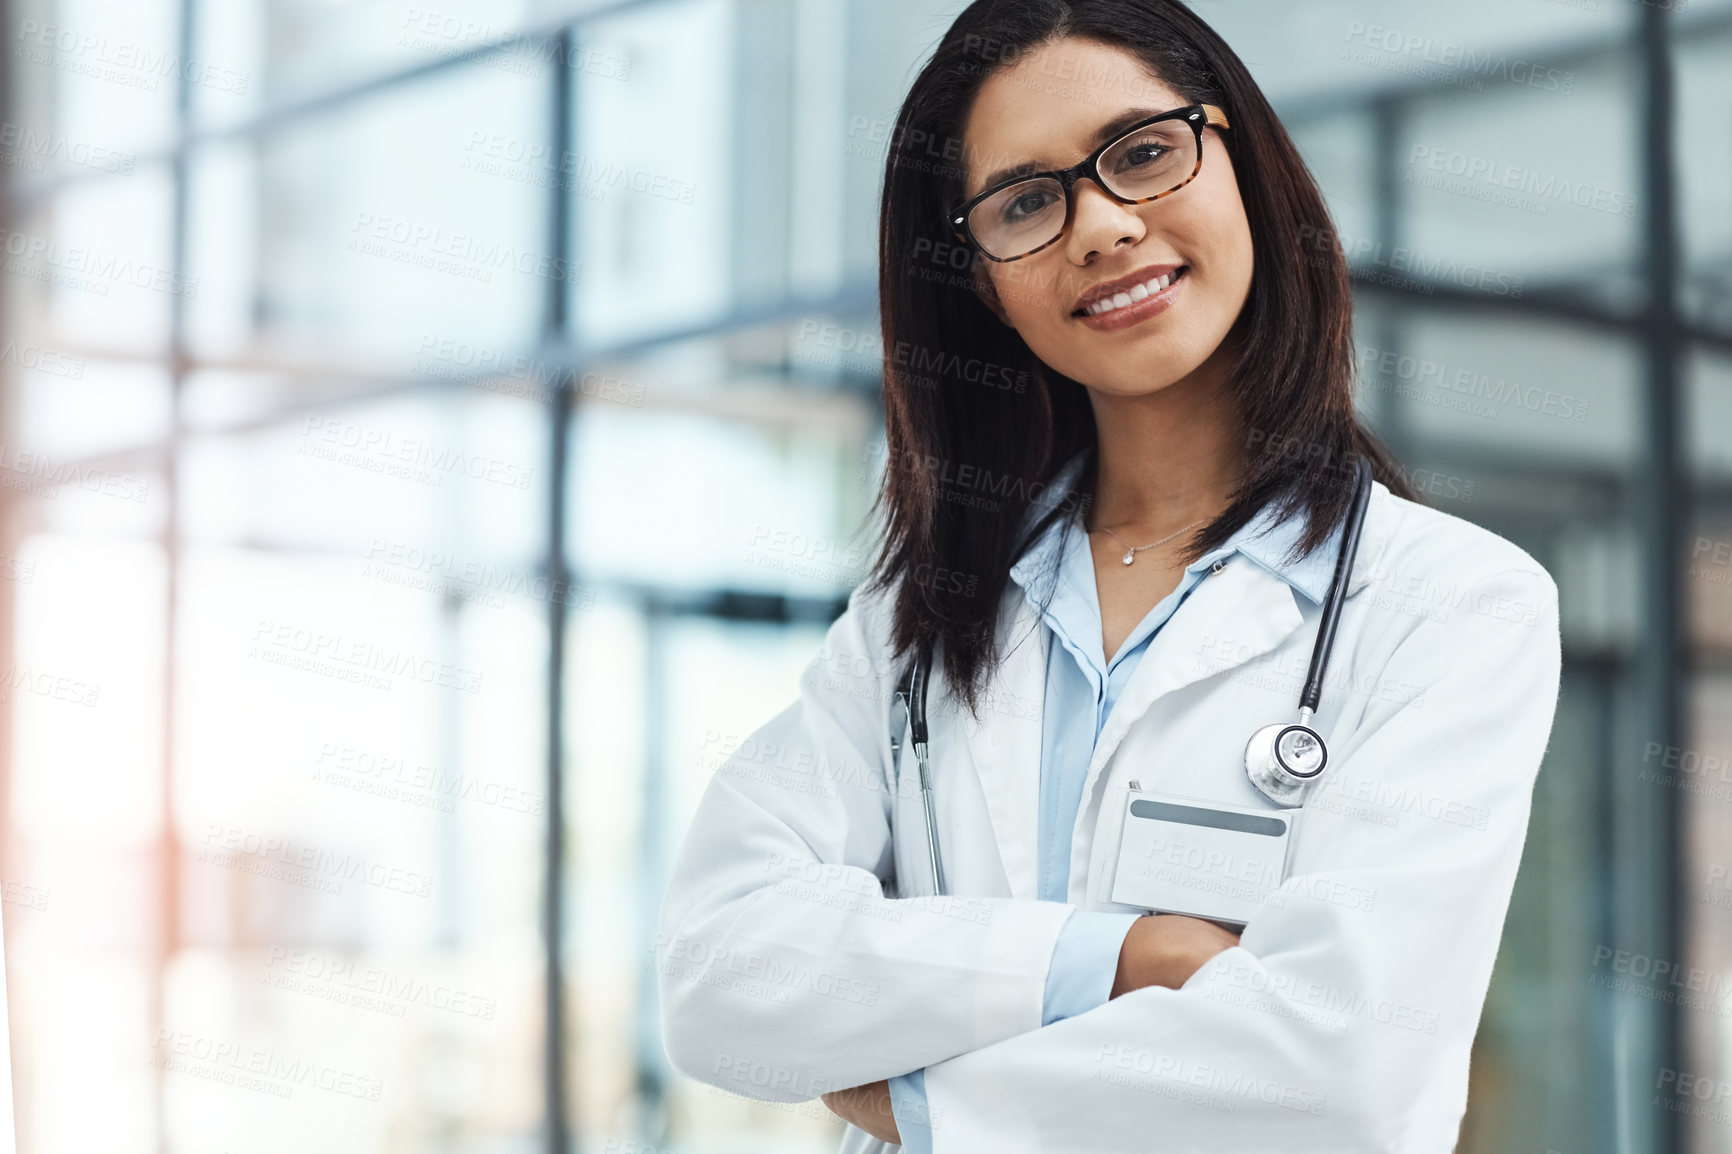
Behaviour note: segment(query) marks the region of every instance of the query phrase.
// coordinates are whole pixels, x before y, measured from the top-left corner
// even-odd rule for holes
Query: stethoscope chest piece
[[[1246,767],[1250,780],[1266,797],[1280,805],[1291,807],[1302,805],[1311,786],[1322,774],[1328,763],[1327,745],[1321,735],[1307,725],[1296,723],[1276,723],[1262,727],[1253,733],[1246,748]]]
[[[1355,492],[1337,556],[1334,575],[1325,599],[1305,684],[1300,697],[1297,722],[1268,724],[1254,732],[1246,747],[1246,770],[1251,783],[1273,802],[1286,807],[1299,807],[1328,765],[1328,748],[1321,734],[1309,724],[1318,707],[1328,662],[1346,595],[1348,582],[1364,525],[1373,480],[1369,463],[1362,457],[1356,463]]]

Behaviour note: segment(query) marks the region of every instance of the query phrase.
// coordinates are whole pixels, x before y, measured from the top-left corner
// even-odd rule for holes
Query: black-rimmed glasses
[[[955,235],[993,261],[1006,262],[1030,256],[1059,240],[1071,219],[1073,186],[1085,175],[1121,203],[1139,204],[1170,195],[1192,181],[1200,171],[1204,127],[1230,128],[1226,115],[1217,105],[1198,104],[1158,114],[1135,125],[1073,167],[1013,178],[985,190],[948,213]]]

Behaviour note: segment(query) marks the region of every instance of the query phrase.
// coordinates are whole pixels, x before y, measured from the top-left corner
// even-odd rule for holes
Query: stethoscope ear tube
[[[907,696],[911,744],[915,753],[919,774],[934,894],[945,894],[945,881],[936,830],[935,804],[931,786],[926,708],[927,690],[933,656],[929,642],[921,646],[910,674]]]
[[[1314,647],[1305,684],[1300,699],[1301,717],[1309,717],[1318,708],[1325,673],[1346,594],[1348,579],[1359,545],[1372,485],[1372,471],[1366,457],[1356,459],[1355,491],[1320,623],[1317,641]]]
[[[910,674],[909,685],[909,720],[912,744],[919,748],[926,744],[928,736],[926,709],[927,685],[930,674],[932,653],[930,645],[922,645]]]

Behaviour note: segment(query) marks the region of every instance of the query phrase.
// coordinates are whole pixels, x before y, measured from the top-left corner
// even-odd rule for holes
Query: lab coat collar
[[[1193,590],[1184,612],[1177,613],[1155,634],[1100,734],[1087,771],[1076,829],[1082,829],[1094,811],[1090,801],[1104,768],[1130,728],[1159,699],[1206,677],[1218,676],[1267,654],[1283,643],[1304,621],[1296,593],[1319,605],[1333,573],[1337,535],[1301,563],[1286,564],[1284,554],[1303,525],[1295,517],[1285,524],[1261,524],[1238,547],[1254,564],[1223,566]],[[1008,590],[998,618],[1001,655],[978,719],[962,710],[961,729],[979,776],[1012,896],[1031,900],[1037,896],[1039,775],[1047,650],[1051,638],[1032,599],[1019,590]],[[1374,484],[1363,537],[1347,589],[1350,597],[1378,573],[1397,512],[1387,488]],[[1020,586],[1048,568],[1052,550],[1062,546],[1063,534],[1048,532],[1011,571]],[[1056,478],[1049,499],[1061,498],[1075,479],[1081,457],[1069,461]],[[1073,857],[1072,894],[1087,883]],[[1085,855],[1088,846],[1073,838],[1073,855]],[[1246,719],[1251,728],[1267,719]],[[1216,644],[1230,632],[1229,645]]]

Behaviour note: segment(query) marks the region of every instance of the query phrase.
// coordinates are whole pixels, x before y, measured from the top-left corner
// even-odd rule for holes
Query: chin
[[[1186,378],[1203,366],[1209,358],[1206,351],[1190,349],[1177,353],[1158,342],[1146,348],[1139,349],[1134,357],[1117,360],[1094,377],[1107,383],[1101,387],[1104,391],[1120,395],[1139,395],[1156,393]],[[1147,366],[1140,371],[1127,372],[1126,360],[1135,365]],[[1076,378],[1085,381],[1090,378]]]
[[[1093,391],[1116,397],[1133,397],[1153,395],[1167,389],[1181,377],[1163,371],[1157,378],[1146,375],[1128,378],[1117,375],[1110,379],[1092,378],[1103,382],[1099,384],[1089,384],[1091,378],[1083,377],[1074,378]]]

